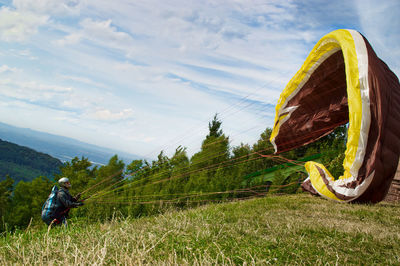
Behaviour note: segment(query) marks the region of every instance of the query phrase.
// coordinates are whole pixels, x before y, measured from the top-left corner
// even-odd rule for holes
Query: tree
[[[165,189],[163,189],[167,194],[182,193],[184,190],[185,184],[187,183],[189,176],[188,171],[189,173],[189,159],[186,152],[186,148],[179,146],[170,160],[170,180],[164,185]]]
[[[266,155],[272,154],[274,153],[274,149],[272,145],[269,140],[272,132],[272,128],[266,128],[261,134],[259,140],[253,145],[251,158],[258,158],[261,156],[257,153],[264,154],[268,154]],[[248,164],[249,169],[253,172],[266,169],[272,167],[277,164],[279,164],[277,162],[271,159],[267,158],[262,158],[264,159],[257,160],[253,160]]]
[[[7,214],[10,207],[11,202],[12,198],[11,197],[13,189],[14,180],[7,175],[5,180],[1,181],[0,184],[0,232],[5,230],[6,214]]]
[[[210,137],[214,137],[217,138],[221,136],[222,136],[223,133],[221,127],[222,122],[218,119],[218,115],[217,112],[214,116],[213,120],[210,122],[209,123],[209,133],[206,138]]]
[[[90,189],[89,195],[93,198],[94,197],[98,197],[102,201],[109,201],[111,200],[116,201],[120,200],[124,192],[121,187],[123,179],[124,179],[123,172],[125,165],[123,161],[118,159],[117,155],[112,156],[107,165],[101,166],[100,168],[96,168],[94,173],[95,177],[88,185]],[[89,218],[98,219],[107,219],[111,217],[116,210],[121,210],[121,206],[116,203],[113,205],[108,204],[100,205],[93,205],[89,208],[79,208],[73,211],[78,215],[84,215]]]
[[[192,190],[197,191],[208,191],[212,190],[211,179],[218,178],[223,178],[215,175],[217,168],[227,166],[223,164],[229,164],[230,153],[229,138],[225,136],[221,128],[222,122],[218,119],[217,113],[209,124],[209,132],[202,144],[200,152],[193,155],[190,161],[190,170],[191,174],[188,183],[184,188],[188,192]],[[214,180],[214,184],[219,182]]]
[[[253,172],[253,170],[251,167],[251,162],[248,162],[249,158],[250,160],[250,155],[252,151],[249,145],[241,143],[240,146],[237,146],[232,149],[233,156],[232,160],[236,163],[235,164],[232,168],[231,166],[230,174],[234,177],[235,184],[234,188],[239,188],[244,180],[244,177],[249,174]]]
[[[101,186],[100,185],[100,189],[105,188],[109,188],[107,187],[114,185],[112,184],[116,184],[124,178],[123,175],[123,170],[125,167],[125,165],[123,161],[119,159],[117,155],[113,155],[115,156],[111,157],[107,165],[103,166],[100,167],[96,172],[96,176],[95,183],[102,182],[103,182]]]
[[[40,221],[41,217],[41,209],[49,194],[54,183],[45,177],[40,176],[29,182],[20,181],[16,186],[14,192],[12,203],[12,213],[6,219],[14,226],[21,227],[25,226],[29,224],[32,218],[35,222]]]
[[[85,189],[92,183],[93,183],[95,179],[96,167],[92,167],[92,163],[88,159],[83,157],[80,160],[78,157],[74,157],[70,162],[66,162],[60,169],[62,174],[56,175],[56,180],[62,177],[68,177],[73,187],[70,190],[71,196],[81,192]]]
[[[138,178],[140,175],[141,174],[140,171],[143,167],[144,163],[143,164],[143,160],[133,160],[126,168],[125,174],[129,176],[128,178],[133,180],[134,179]]]

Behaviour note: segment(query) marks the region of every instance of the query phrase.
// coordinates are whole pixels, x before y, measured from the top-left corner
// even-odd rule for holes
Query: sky
[[[289,1],[267,0],[174,0],[170,1],[160,0],[0,0],[0,122],[72,138],[89,143],[122,151],[148,158],[155,158],[162,149],[170,157],[179,145],[186,147],[189,155],[196,153],[208,132],[208,124],[217,112],[224,132],[231,139],[231,146],[256,143],[264,129],[273,125],[276,103],[282,90],[300,67],[315,44],[326,34],[337,29],[355,29],[366,37],[380,58],[385,61],[396,75],[400,76],[400,0]]]

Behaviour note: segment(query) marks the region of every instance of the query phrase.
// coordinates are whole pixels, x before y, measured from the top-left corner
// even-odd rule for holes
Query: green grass
[[[2,237],[0,241],[0,265],[23,264],[103,264],[109,265],[120,264],[136,265],[141,264],[263,264],[317,264],[340,265],[347,264],[381,265],[400,264],[400,206],[387,203],[371,205],[340,204],[304,194],[284,196],[269,196],[264,198],[220,204],[213,204],[183,211],[172,210],[157,216],[134,219],[116,218],[109,222],[86,225],[83,220],[71,220],[69,229],[56,228],[49,231],[45,228],[31,228],[25,231]]]

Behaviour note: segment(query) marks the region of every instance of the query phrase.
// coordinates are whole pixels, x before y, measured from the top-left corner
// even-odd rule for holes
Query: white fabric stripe
[[[369,131],[371,120],[368,75],[368,54],[365,42],[361,34],[353,30],[348,30],[352,36],[354,41],[357,56],[360,87],[360,91],[362,107],[362,115],[360,132],[358,146],[354,162],[350,169],[351,178],[337,180],[331,183],[331,185],[335,191],[343,195],[355,197],[353,200],[357,198],[363,194],[373,179],[375,171],[369,176],[359,185],[354,189],[342,187],[339,186],[354,182],[357,178],[359,169],[363,163],[366,151]]]
[[[275,137],[272,141],[271,139],[270,141],[274,148],[274,151],[276,154],[277,150],[277,146],[275,142]]]
[[[343,179],[339,180],[341,179],[335,181],[331,183],[330,181],[330,184],[335,191],[340,194],[347,196],[353,197],[355,197],[349,201],[351,201],[356,199],[364,193],[365,191],[369,186],[372,181],[374,176],[375,176],[375,171],[373,171],[361,184],[357,186],[353,189],[351,188],[341,187],[339,186],[344,185],[350,183],[349,179],[355,180],[353,179],[355,178],[350,178],[345,180]]]
[[[284,124],[290,117],[293,112],[299,107],[297,106],[290,106],[292,107],[288,107],[283,109],[280,109],[284,111],[279,113],[284,113],[288,112],[287,116],[283,119],[278,122],[279,127],[280,129],[280,125]],[[270,141],[274,147],[275,151],[276,153],[277,151],[277,147],[275,141],[275,137],[274,139]]]
[[[352,30],[348,30],[351,34],[354,39],[357,57],[359,74],[360,90],[362,106],[362,116],[360,132],[358,147],[355,159],[351,168],[350,172],[353,177],[358,177],[358,172],[364,160],[367,144],[370,125],[371,120],[370,107],[369,87],[368,80],[368,54],[365,42],[361,34],[356,31]]]
[[[358,147],[355,159],[353,164],[350,170],[351,176],[358,176],[358,171],[363,163],[365,154],[367,147],[369,129],[371,122],[371,116],[369,96],[368,71],[368,55],[367,48],[365,44],[364,40],[360,33],[353,30],[349,30],[349,31],[353,37],[357,55],[358,65],[358,70],[360,82],[360,89],[362,108],[362,113],[360,135],[358,142]]]
[[[277,146],[275,142],[275,137],[272,141],[271,139],[270,141],[274,148],[274,151],[276,154],[277,150]]]
[[[365,191],[369,186],[372,181],[375,174],[375,170],[359,185],[354,188],[355,189],[350,188],[340,187],[342,185],[349,183],[348,180],[354,178],[345,179],[333,180],[324,169],[320,169],[324,172],[325,176],[333,190],[339,194],[350,197],[354,197],[354,198],[347,200],[342,200],[340,201],[347,202],[352,201],[356,199],[364,193]],[[311,184],[313,187],[318,193],[320,195],[325,198],[331,200],[335,200],[333,199],[328,197],[319,192],[313,185],[311,181]]]

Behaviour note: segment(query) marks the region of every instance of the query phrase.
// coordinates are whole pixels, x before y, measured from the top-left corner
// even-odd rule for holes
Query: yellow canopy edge
[[[327,58],[336,51],[342,50],[345,66],[348,101],[349,115],[349,125],[347,143],[343,165],[345,170],[343,175],[338,179],[346,179],[352,176],[350,172],[351,167],[355,163],[361,131],[361,126],[363,114],[362,111],[362,102],[360,89],[359,72],[357,54],[354,40],[349,30],[336,30],[326,35],[316,44],[299,70],[289,82],[281,94],[276,107],[276,112],[274,125],[270,139],[272,143],[279,133],[279,129],[285,121],[284,118],[277,122],[281,113],[284,113],[287,102],[294,96],[305,83],[311,75],[314,70]],[[311,182],[313,186],[319,193],[327,198],[340,201],[336,196],[327,189],[325,184],[322,180],[318,170],[314,167],[317,163],[309,161],[306,165],[306,169],[309,173]],[[320,168],[324,169],[327,175],[332,176],[324,166],[318,164]]]

